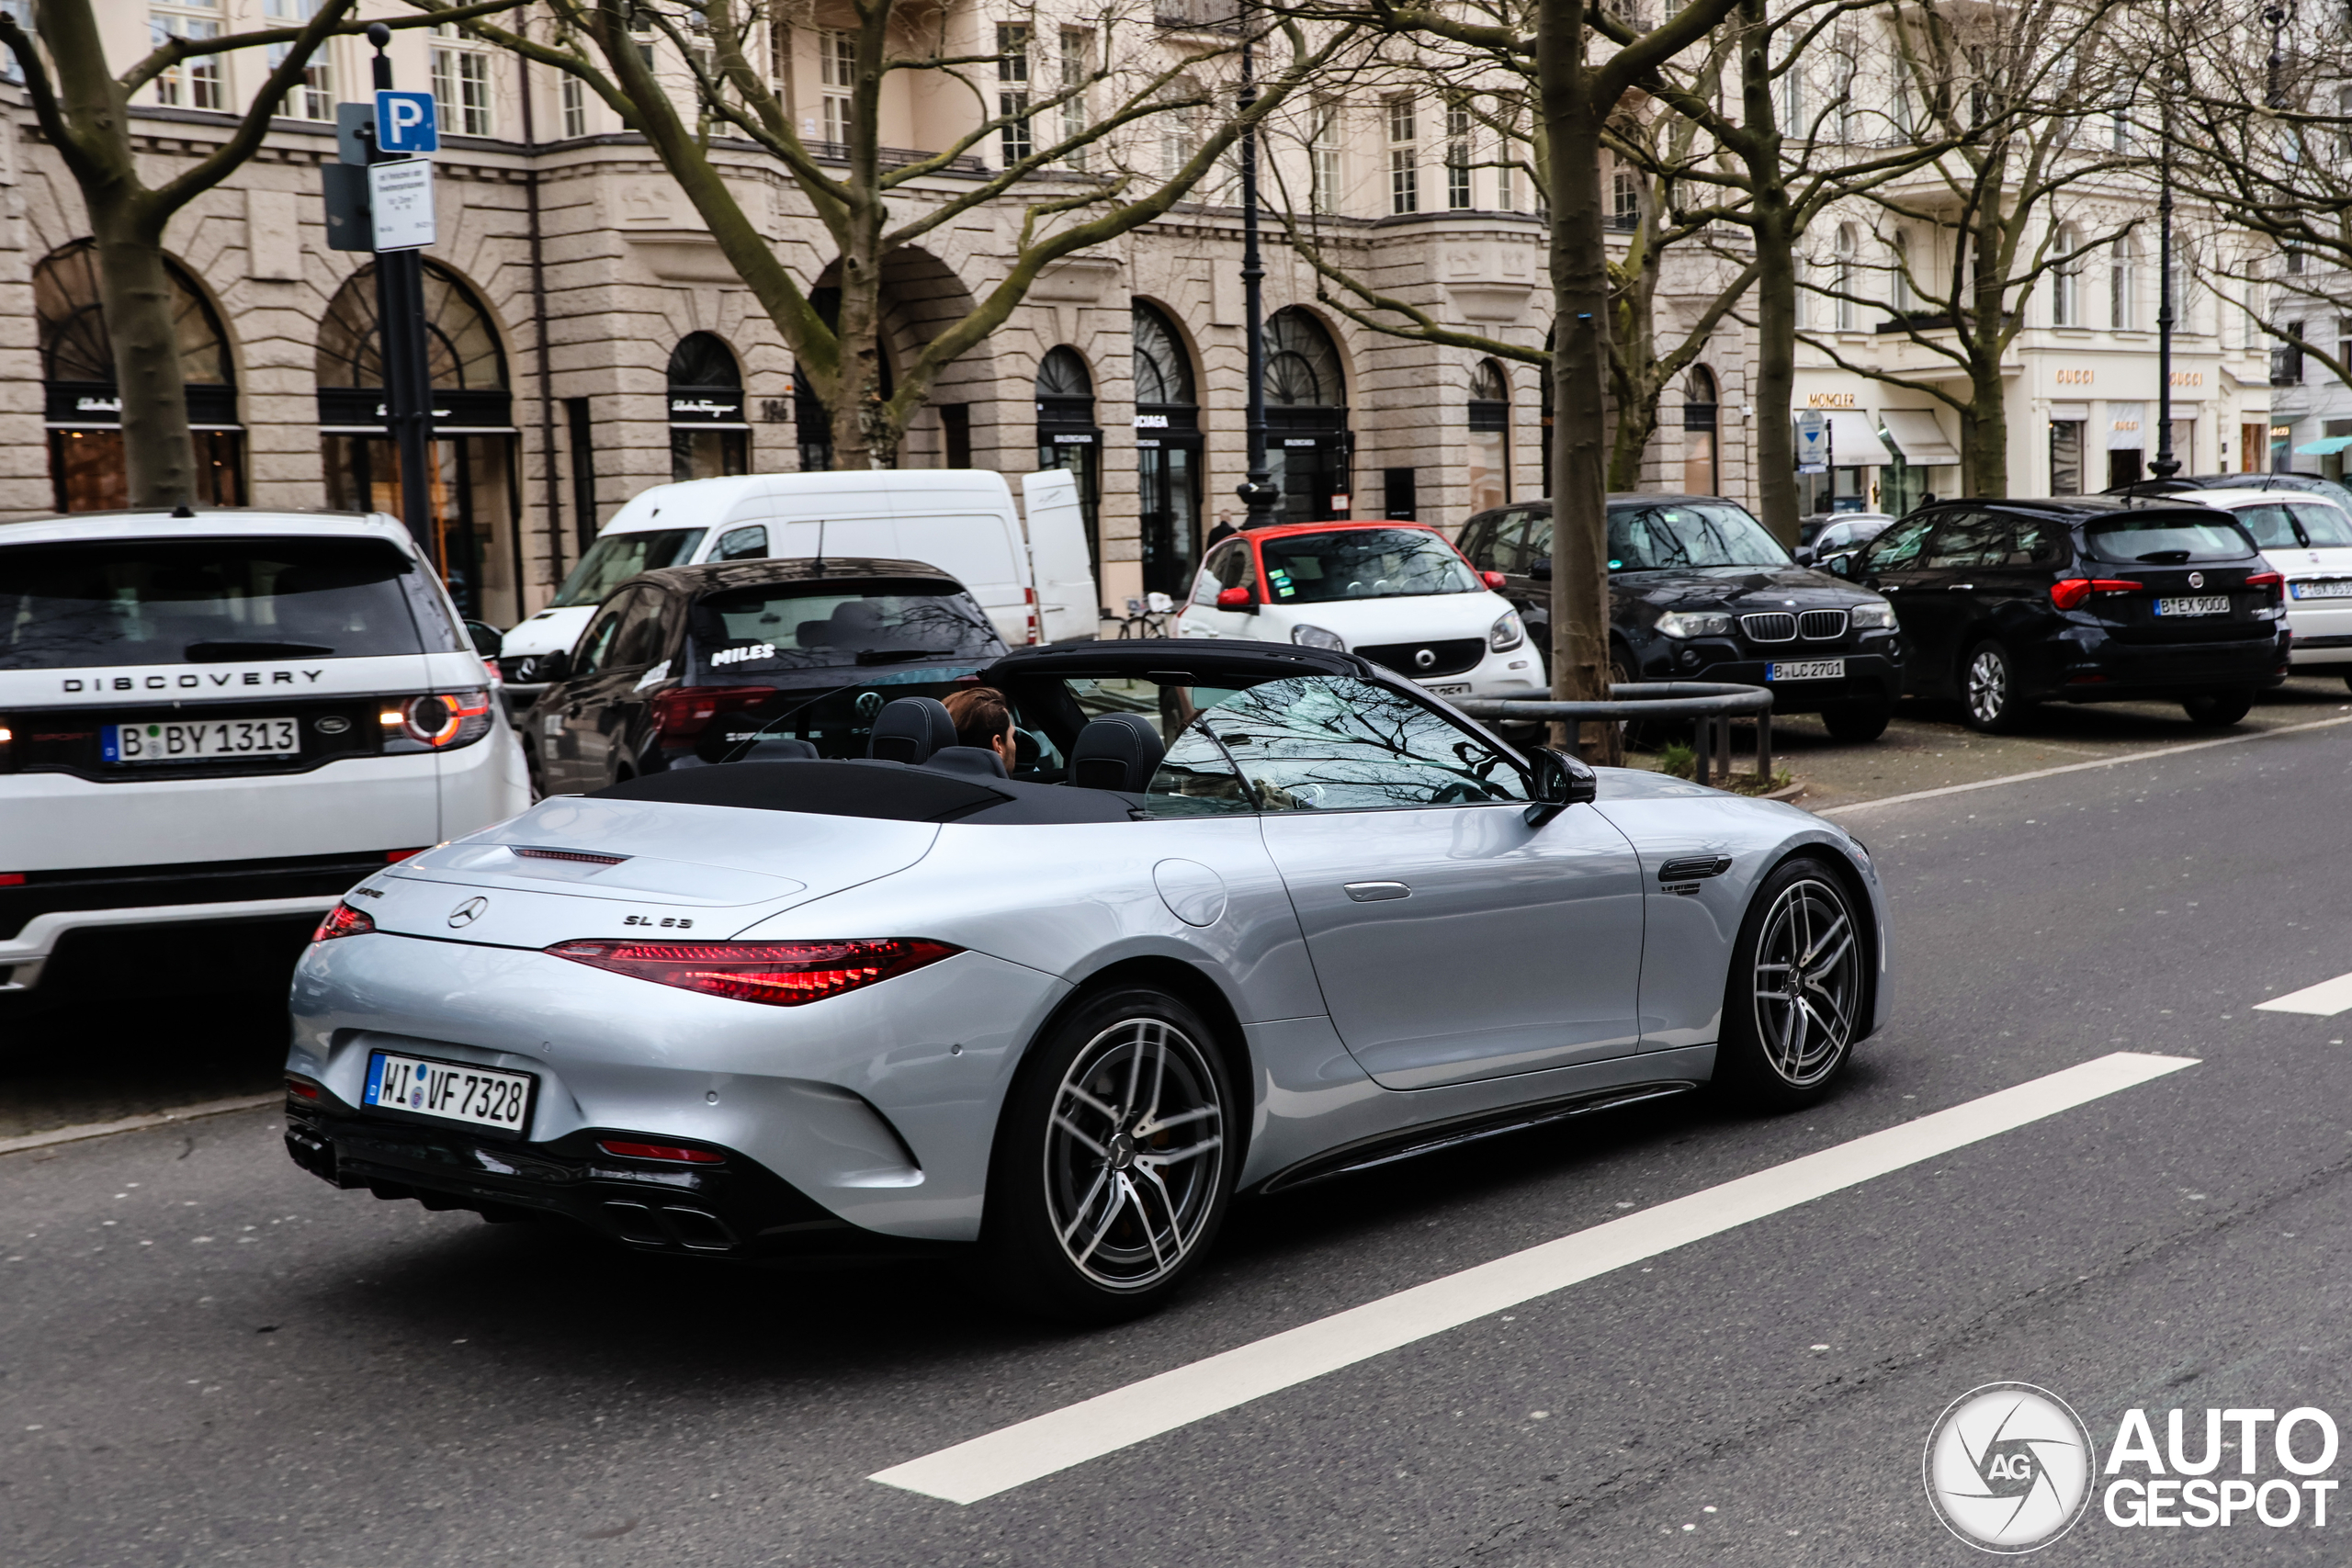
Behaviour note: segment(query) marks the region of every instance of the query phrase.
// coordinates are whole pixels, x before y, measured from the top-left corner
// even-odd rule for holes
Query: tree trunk
[[[101,305],[112,346],[130,506],[163,509],[193,504],[198,501],[195,454],[187,416],[172,287],[158,237],[142,232],[143,226],[105,203],[93,202],[90,215],[96,245]]]
[[[1655,309],[1662,259],[1650,233],[1655,219],[1647,211],[1629,245],[1628,265],[1616,269],[1608,344],[1608,366],[1616,417],[1611,433],[1606,482],[1610,491],[1628,491],[1639,488],[1643,460],[1658,424],[1658,407],[1665,385],[1657,362]]]
[[[1792,550],[1800,537],[1800,508],[1791,410],[1794,375],[1796,273],[1793,251],[1795,226],[1781,169],[1781,141],[1770,68],[1768,17],[1763,0],[1742,0],[1740,14],[1744,32],[1741,51],[1743,119],[1756,144],[1751,156],[1754,219],[1751,229],[1756,260],[1758,369],[1750,398],[1753,413],[1752,457],[1763,525]]]
[[[1544,0],[1539,16],[1537,62],[1552,184],[1549,258],[1555,309],[1553,518],[1553,694],[1559,700],[1605,700],[1610,685],[1604,455],[1606,320],[1609,303],[1600,175],[1601,116],[1590,99],[1582,6],[1568,0]],[[1623,761],[1618,725],[1601,723],[1585,727],[1587,758],[1612,764]],[[1555,739],[1566,741],[1566,728],[1555,727]]]

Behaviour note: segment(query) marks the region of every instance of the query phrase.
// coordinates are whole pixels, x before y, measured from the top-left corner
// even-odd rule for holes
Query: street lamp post
[[[2169,480],[2181,468],[2174,452],[2172,410],[2174,336],[2176,326],[2173,240],[2173,191],[2170,139],[2170,92],[2172,84],[2168,79],[2160,89],[2165,95],[2160,105],[2159,277],[2160,281],[2158,434],[2156,456],[2150,470],[2157,480]],[[2169,9],[2167,6],[2165,47],[2169,50]]]
[[[1236,492],[1246,507],[1244,528],[1264,527],[1275,522],[1273,508],[1282,492],[1272,481],[1268,455],[1264,389],[1265,361],[1262,308],[1263,267],[1260,251],[1257,168],[1258,144],[1253,124],[1240,137],[1243,251],[1241,274],[1244,284],[1247,360],[1247,477]],[[1240,57],[1239,111],[1247,116],[1256,100],[1253,48],[1247,8],[1238,11],[1244,29]]]

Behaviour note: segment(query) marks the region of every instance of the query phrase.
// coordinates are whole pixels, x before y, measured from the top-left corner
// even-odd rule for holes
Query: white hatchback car
[[[2253,538],[2270,564],[2285,577],[2288,624],[2291,632],[2290,662],[2296,673],[2340,675],[2352,686],[2352,514],[2328,497],[2301,491],[2232,489],[2188,491],[2165,497],[2165,502],[2194,501],[2229,512]]]
[[[1178,637],[1225,637],[1283,642],[1361,655],[1442,695],[1494,698],[1541,696],[1544,682],[1542,660],[1513,607],[1496,592],[1501,574],[1478,572],[1434,527],[1395,522],[1321,522],[1276,525],[1232,536],[1211,549],[1176,627]]]
[[[391,517],[209,510],[198,513],[122,513],[0,525],[0,993],[31,991],[63,942],[101,943],[110,974],[138,947],[171,959],[197,948],[233,959],[276,951],[252,921],[306,922],[384,864],[499,822],[530,805],[524,761],[486,671],[440,581]]]

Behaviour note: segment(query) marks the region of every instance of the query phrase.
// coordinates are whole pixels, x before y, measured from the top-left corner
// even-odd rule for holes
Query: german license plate
[[[1767,679],[1769,682],[1777,682],[1835,679],[1843,679],[1846,673],[1846,661],[1841,659],[1774,662],[1768,665]]]
[[[372,1053],[363,1101],[366,1106],[397,1110],[506,1131],[520,1131],[525,1125],[535,1080],[529,1076],[379,1051]]]
[[[2159,616],[2175,617],[2226,615],[2231,609],[2231,599],[2225,595],[2161,598],[2155,602],[2154,612]]]
[[[109,763],[166,762],[238,757],[288,757],[300,755],[298,721],[290,716],[110,725],[101,727],[102,756]]]
[[[1425,690],[1436,694],[1448,695],[1467,695],[1473,693],[1473,684],[1465,682],[1454,683],[1425,683]]]
[[[2290,592],[2296,600],[2352,598],[2352,579],[2346,580],[2300,581],[2290,583]]]

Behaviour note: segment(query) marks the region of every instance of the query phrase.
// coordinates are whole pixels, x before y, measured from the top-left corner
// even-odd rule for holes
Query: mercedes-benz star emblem
[[[2192,588],[2202,588],[2205,584],[2205,577],[2201,571],[2192,571],[2188,576],[2188,585]]]
[[[470,924],[486,910],[488,901],[486,897],[477,896],[457,906],[447,917],[447,924],[453,928],[464,927]]]
[[[1430,649],[1425,648],[1417,650],[1414,656],[1414,663],[1418,669],[1426,670],[1431,669],[1437,661],[1436,654]]]

